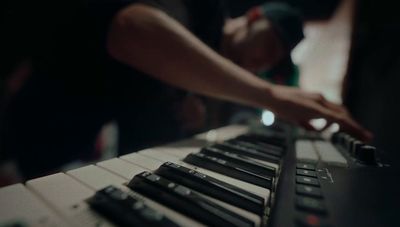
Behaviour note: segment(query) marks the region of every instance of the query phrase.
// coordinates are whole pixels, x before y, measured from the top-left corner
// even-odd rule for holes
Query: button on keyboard
[[[343,167],[347,167],[348,165],[347,161],[343,156],[331,143],[324,141],[316,141],[315,140],[314,145],[317,150],[322,162],[324,162],[328,164],[329,165]]]
[[[297,163],[296,167],[299,169],[314,170],[316,169],[316,166],[314,164],[304,163]]]
[[[299,140],[295,142],[296,153],[296,157],[298,161],[301,161],[313,163],[317,163],[319,158],[318,157],[317,151],[315,149],[311,141],[307,140]]]
[[[296,176],[296,182],[302,184],[312,185],[315,186],[319,186],[319,183],[317,179],[303,176]]]
[[[305,195],[309,196],[318,197],[322,197],[322,194],[321,189],[320,189],[316,187],[306,185],[302,185],[298,184],[300,185],[296,185],[296,193]]]
[[[297,169],[296,172],[297,175],[300,175],[312,177],[317,177],[317,175],[315,171],[301,169]]]
[[[320,213],[326,213],[326,209],[325,206],[321,200],[316,199],[307,197],[299,196],[296,199],[296,204],[298,208],[303,210]]]

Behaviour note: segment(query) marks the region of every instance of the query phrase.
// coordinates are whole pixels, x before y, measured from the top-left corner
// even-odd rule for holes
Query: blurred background
[[[375,134],[373,144],[392,153],[398,153],[397,148],[400,144],[396,137],[399,126],[399,119],[400,113],[398,105],[400,101],[399,89],[400,71],[400,22],[397,9],[391,1],[355,0],[288,0],[284,1],[300,10],[304,14],[305,24],[304,30],[305,38],[292,52],[292,61],[279,71],[280,75],[276,78],[276,73],[266,72],[260,75],[273,82],[294,86],[299,86],[307,90],[319,92],[325,95],[329,100],[346,105],[354,116],[358,120]],[[2,94],[0,98],[2,110],[7,104],[7,99],[15,93],[29,75],[30,62],[24,58],[29,50],[20,40],[26,40],[25,33],[9,23],[9,13],[7,9],[7,1],[0,3],[2,33],[0,43],[0,85]],[[181,137],[187,137],[199,132],[229,124],[242,123],[255,118],[263,121],[267,124],[273,124],[274,115],[266,110],[260,110],[202,97],[206,107],[206,121],[188,131]],[[99,159],[106,159],[117,155],[118,147],[118,124],[112,121],[102,127],[95,144],[96,155],[87,161],[77,160],[60,168],[64,170],[77,167]],[[252,7],[267,2],[259,0],[229,0],[225,5],[227,14],[231,17],[236,17],[243,14]],[[18,179],[15,165],[11,161],[1,164],[0,171]]]

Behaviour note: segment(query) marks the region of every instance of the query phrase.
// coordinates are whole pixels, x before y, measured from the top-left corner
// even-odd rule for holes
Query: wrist
[[[256,104],[257,106],[261,108],[272,109],[276,102],[275,99],[276,99],[274,94],[276,85],[271,84],[267,82],[258,87],[260,88],[258,89],[256,89],[255,99],[257,103]]]

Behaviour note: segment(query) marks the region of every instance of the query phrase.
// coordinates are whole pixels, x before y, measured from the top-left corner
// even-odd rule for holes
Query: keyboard
[[[331,138],[327,139],[315,132],[307,132],[285,124],[278,124],[273,127],[232,125],[206,132],[185,140],[144,150],[68,171],[30,180],[22,184],[17,184],[0,188],[0,226],[145,226],[266,226],[271,227],[334,226],[400,226],[399,218],[396,217],[399,209],[399,187],[396,182],[399,178],[399,172],[382,151],[365,144],[342,132],[333,134]]]

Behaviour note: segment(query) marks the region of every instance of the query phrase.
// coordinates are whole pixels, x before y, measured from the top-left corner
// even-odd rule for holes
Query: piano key
[[[283,136],[279,136],[275,135],[267,136],[256,134],[245,134],[237,137],[235,139],[248,141],[249,142],[253,142],[259,144],[264,144],[271,145],[284,148],[286,147],[286,139],[284,133]]]
[[[203,146],[200,146],[196,144],[196,140],[190,139],[180,142],[164,146],[162,146],[151,148],[151,150],[155,150],[164,152],[169,154],[180,158],[183,159],[188,155],[192,153],[196,153],[200,151]],[[280,169],[278,164],[262,160],[255,158],[249,157],[247,158],[252,159],[259,162],[272,167],[276,169]]]
[[[187,149],[189,148],[194,149],[194,150],[190,152],[195,152],[195,150],[208,145],[213,143],[203,140],[201,140],[194,138],[190,138],[188,139],[187,139],[175,142],[160,146],[150,148],[152,149],[167,148],[175,150],[173,151],[178,151],[178,153],[181,148],[185,148]]]
[[[191,169],[195,170],[199,172],[215,178],[222,181],[242,188],[246,188],[246,190],[262,197],[267,201],[268,201],[270,194],[270,190],[259,186],[242,181],[222,174],[212,171],[181,161],[176,161],[178,157],[170,155],[165,152],[158,149],[153,149],[148,153],[141,153],[144,155],[146,154],[147,157],[161,161],[167,161],[172,162]]]
[[[244,145],[250,144],[253,146],[258,147],[262,149],[272,150],[276,152],[278,154],[282,155],[285,153],[286,145],[280,145],[262,142],[262,141],[255,139],[249,139],[245,137],[238,137],[231,140],[228,140],[236,143],[240,143]]]
[[[196,154],[191,154],[187,156],[184,160],[186,162],[200,167],[218,172],[231,177],[235,178],[266,188],[271,189],[273,184],[273,179],[269,177],[259,175],[245,170],[228,161],[221,159],[205,155],[201,153],[194,153]]]
[[[261,197],[244,190],[233,185],[229,184],[196,171],[170,162],[166,162],[155,173],[159,175],[179,184],[183,185],[190,188],[202,193],[216,198],[220,200],[234,205],[258,214],[262,214],[264,210],[265,200]]]
[[[313,143],[309,140],[297,140],[295,143],[296,155],[296,159],[299,161],[304,162],[317,163],[319,159],[317,152],[313,145]]]
[[[94,191],[67,175],[62,173],[58,173],[44,177],[31,180],[26,183],[27,188],[34,192],[44,201],[75,226],[92,226],[94,227],[115,226],[91,210],[87,204],[83,201],[85,200],[93,195]]]
[[[190,189],[165,179],[149,172],[144,172],[138,175],[137,175],[129,182],[128,186],[132,189],[136,191],[152,198],[194,218],[205,224],[213,226],[254,226],[253,222],[216,204],[206,199]]]
[[[217,129],[219,130],[212,130],[196,135],[195,138],[200,140],[212,142],[218,142],[230,139],[248,132],[249,128],[245,126],[241,125],[231,125],[229,126],[222,127]]]
[[[321,160],[329,165],[342,167],[346,167],[348,166],[348,162],[347,161],[344,157],[330,142],[324,141],[314,141],[314,145],[318,153]]]
[[[132,179],[135,175],[140,173],[146,170],[145,168],[135,165],[124,160],[118,158],[114,158],[108,160],[96,163],[96,165],[109,171],[126,179]]]
[[[217,172],[206,169],[190,164],[183,162],[179,162],[176,164],[195,170],[199,172],[215,178],[230,184],[235,185],[241,188],[244,188],[250,192],[260,196],[264,198],[266,200],[264,201],[269,201],[270,195],[271,195],[271,191],[269,189],[262,187],[234,178],[225,175]]]
[[[220,206],[237,214],[253,222],[255,226],[261,226],[262,220],[262,216],[266,216],[264,214],[262,215],[251,212],[238,207],[209,196],[193,190],[195,192],[209,201],[214,203]]]
[[[147,150],[140,151],[139,154],[150,158],[159,160],[160,161],[164,161],[177,162],[181,161],[181,158],[176,156],[174,156],[162,150],[150,149],[145,149]]]
[[[131,191],[122,184],[127,182],[131,179],[124,179],[120,178],[116,175],[110,176],[111,173],[105,173],[106,170],[93,165],[89,167],[85,167],[77,169],[72,172],[70,170],[69,174],[73,174],[73,176],[81,181],[84,181],[85,183],[93,192],[107,186],[112,185],[119,188],[132,195],[143,200],[148,206],[161,212],[175,222],[183,226],[201,226],[201,224],[191,219],[176,212],[171,209],[160,204],[155,202],[154,201],[139,194]]]
[[[267,156],[272,162],[279,163],[280,159],[281,159],[282,155],[272,150],[263,149],[259,149],[252,147],[243,145],[239,143],[234,143],[230,141],[226,141],[220,144],[227,146],[232,149],[238,149],[249,153],[260,154],[264,154],[264,156],[263,156],[266,160]]]
[[[244,156],[239,155],[234,153],[223,151],[217,148],[211,147],[206,147],[201,150],[201,153],[211,156],[227,160],[238,165],[242,168],[255,173],[265,176],[275,177],[277,173],[277,170],[273,167],[266,165],[250,159]]]
[[[280,166],[278,164],[262,160],[246,156],[249,160],[253,160],[264,165],[266,165],[276,169],[278,174],[279,174]]]
[[[119,226],[158,226],[177,227],[178,225],[161,213],[149,207],[140,199],[129,194],[114,186],[109,186],[99,191],[97,191],[95,195],[87,200],[91,208],[106,217]]]
[[[139,154],[144,155],[142,156],[155,159],[160,160],[160,162],[159,164],[162,165],[163,162],[161,162],[162,161],[169,161],[174,162],[179,161],[179,158],[169,155],[164,152],[159,151],[151,149],[147,149],[147,150],[140,151]],[[249,214],[248,213],[247,211],[240,210],[241,214],[245,216]],[[268,192],[263,194],[263,196],[267,199],[269,199],[269,190]],[[243,185],[243,183],[241,181],[241,185]],[[228,208],[231,209],[232,207]],[[248,185],[244,185],[245,186],[247,186]],[[255,186],[253,185],[252,185],[253,187]],[[224,204],[219,204],[222,205]],[[259,221],[258,219],[257,222]],[[219,200],[218,202],[220,202]],[[236,209],[235,207],[234,209]]]
[[[166,147],[158,147],[155,149],[151,149],[154,150],[160,151],[166,153],[167,153],[170,155],[172,155],[180,158],[181,159],[185,158],[185,157],[191,153],[196,153],[200,151],[202,147],[189,147],[191,146],[185,147],[170,147],[164,146]]]
[[[69,171],[66,173],[69,175],[82,183],[95,190],[99,190],[111,184],[117,185],[121,185],[127,181],[125,179],[99,167],[92,165],[88,165],[90,166],[86,166]],[[103,179],[107,179],[106,181]]]
[[[260,152],[254,149],[246,148],[240,146],[236,146],[231,144],[225,143],[221,144],[218,144],[212,145],[222,150],[230,152],[235,153],[246,156],[266,161],[275,163],[279,163],[281,159],[273,155],[266,154],[262,152]]]
[[[125,155],[120,157],[120,159],[122,159],[134,164],[153,171],[163,164],[163,162],[158,160],[149,158],[141,154],[137,153],[133,153],[131,154]]]
[[[225,141],[228,143],[254,149],[258,150],[258,151],[273,155],[280,157],[282,157],[284,150],[282,147],[279,147],[274,145],[262,143],[250,142],[237,139],[232,139],[234,140]]]
[[[71,225],[73,223],[67,223],[66,220],[59,216],[55,211],[51,209],[42,201],[34,194],[26,188],[21,184],[16,184],[14,185],[7,186],[0,189],[0,219],[2,223],[9,222],[15,222],[21,223],[28,226],[41,227],[62,226],[62,227]]]

